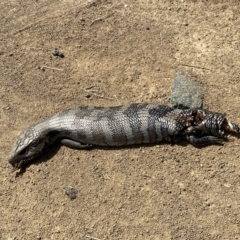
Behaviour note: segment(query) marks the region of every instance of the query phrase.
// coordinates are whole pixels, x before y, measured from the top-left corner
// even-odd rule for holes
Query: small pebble
[[[53,55],[56,56],[63,58],[64,56],[64,54],[56,49],[55,48],[52,52]]]
[[[76,199],[77,195],[76,196],[77,192],[76,189],[71,186],[66,186],[64,189],[66,194],[68,195],[71,200]]]

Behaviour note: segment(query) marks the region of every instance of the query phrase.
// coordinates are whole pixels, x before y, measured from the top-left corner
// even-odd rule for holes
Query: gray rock
[[[65,193],[68,195],[71,200],[75,199],[77,196],[77,192],[75,188],[71,186],[66,186],[64,189]]]
[[[179,108],[183,109],[187,108],[202,107],[203,100],[204,96],[204,93],[201,87],[197,86],[184,72],[178,71],[177,71],[175,75],[174,80],[172,85],[172,89],[171,106],[175,108]]]

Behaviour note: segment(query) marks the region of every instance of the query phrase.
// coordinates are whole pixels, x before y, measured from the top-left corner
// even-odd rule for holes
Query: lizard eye
[[[38,147],[36,146],[40,143],[39,142],[38,140],[33,140],[28,147],[24,148],[23,150],[19,152],[19,155],[26,155],[27,153],[30,149],[34,149],[36,147]]]
[[[27,148],[24,148],[19,154],[19,155],[23,155],[26,154],[27,150]]]

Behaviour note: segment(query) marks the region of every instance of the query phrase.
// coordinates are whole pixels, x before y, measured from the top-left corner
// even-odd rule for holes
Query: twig
[[[181,64],[181,66],[190,67],[202,69],[211,70],[211,69],[203,67],[193,65]]]
[[[108,18],[112,16],[113,14],[114,13],[107,15],[103,17],[101,17],[96,19],[89,25],[90,27],[96,23]]]
[[[36,21],[32,23],[31,23],[28,25],[22,28],[21,28],[11,34],[15,35],[24,31],[32,27],[43,20],[45,19],[40,19]],[[46,18],[48,18],[47,16]]]
[[[160,31],[160,43],[162,46],[163,38],[162,33]]]
[[[48,48],[43,49],[45,48],[40,48],[30,47],[31,51],[32,50],[36,49],[35,50],[48,51],[52,51],[52,49],[46,49]]]
[[[99,92],[100,88],[99,90],[92,89],[95,87],[98,87],[96,86],[91,86],[84,89],[85,93],[86,92],[90,95],[91,95],[102,98],[113,100],[113,98],[104,96],[103,92],[101,95],[100,95],[95,92]]]
[[[98,97],[107,99],[112,100],[113,100],[113,98],[107,97],[106,98],[103,94],[101,95],[94,93],[90,93],[90,94],[95,96]]]
[[[85,90],[88,90],[93,88],[97,86],[93,85],[92,86],[86,87]]]
[[[97,19],[96,19],[89,25],[90,27],[94,24],[103,20],[103,18],[99,18]]]
[[[97,238],[87,235],[84,237],[94,240],[102,240],[98,238]]]
[[[60,71],[63,71],[63,69],[53,68],[54,67],[41,66],[41,69],[46,69],[44,68],[49,69]]]

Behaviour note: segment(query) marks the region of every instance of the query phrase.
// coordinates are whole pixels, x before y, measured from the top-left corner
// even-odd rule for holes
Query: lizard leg
[[[222,144],[224,139],[220,138],[213,136],[208,136],[198,137],[194,135],[187,135],[186,138],[190,143],[196,146],[204,146],[214,144]]]
[[[70,147],[68,148],[80,149],[92,147],[92,145],[91,144],[87,144],[83,143],[70,139],[61,139],[60,142],[65,146]]]

